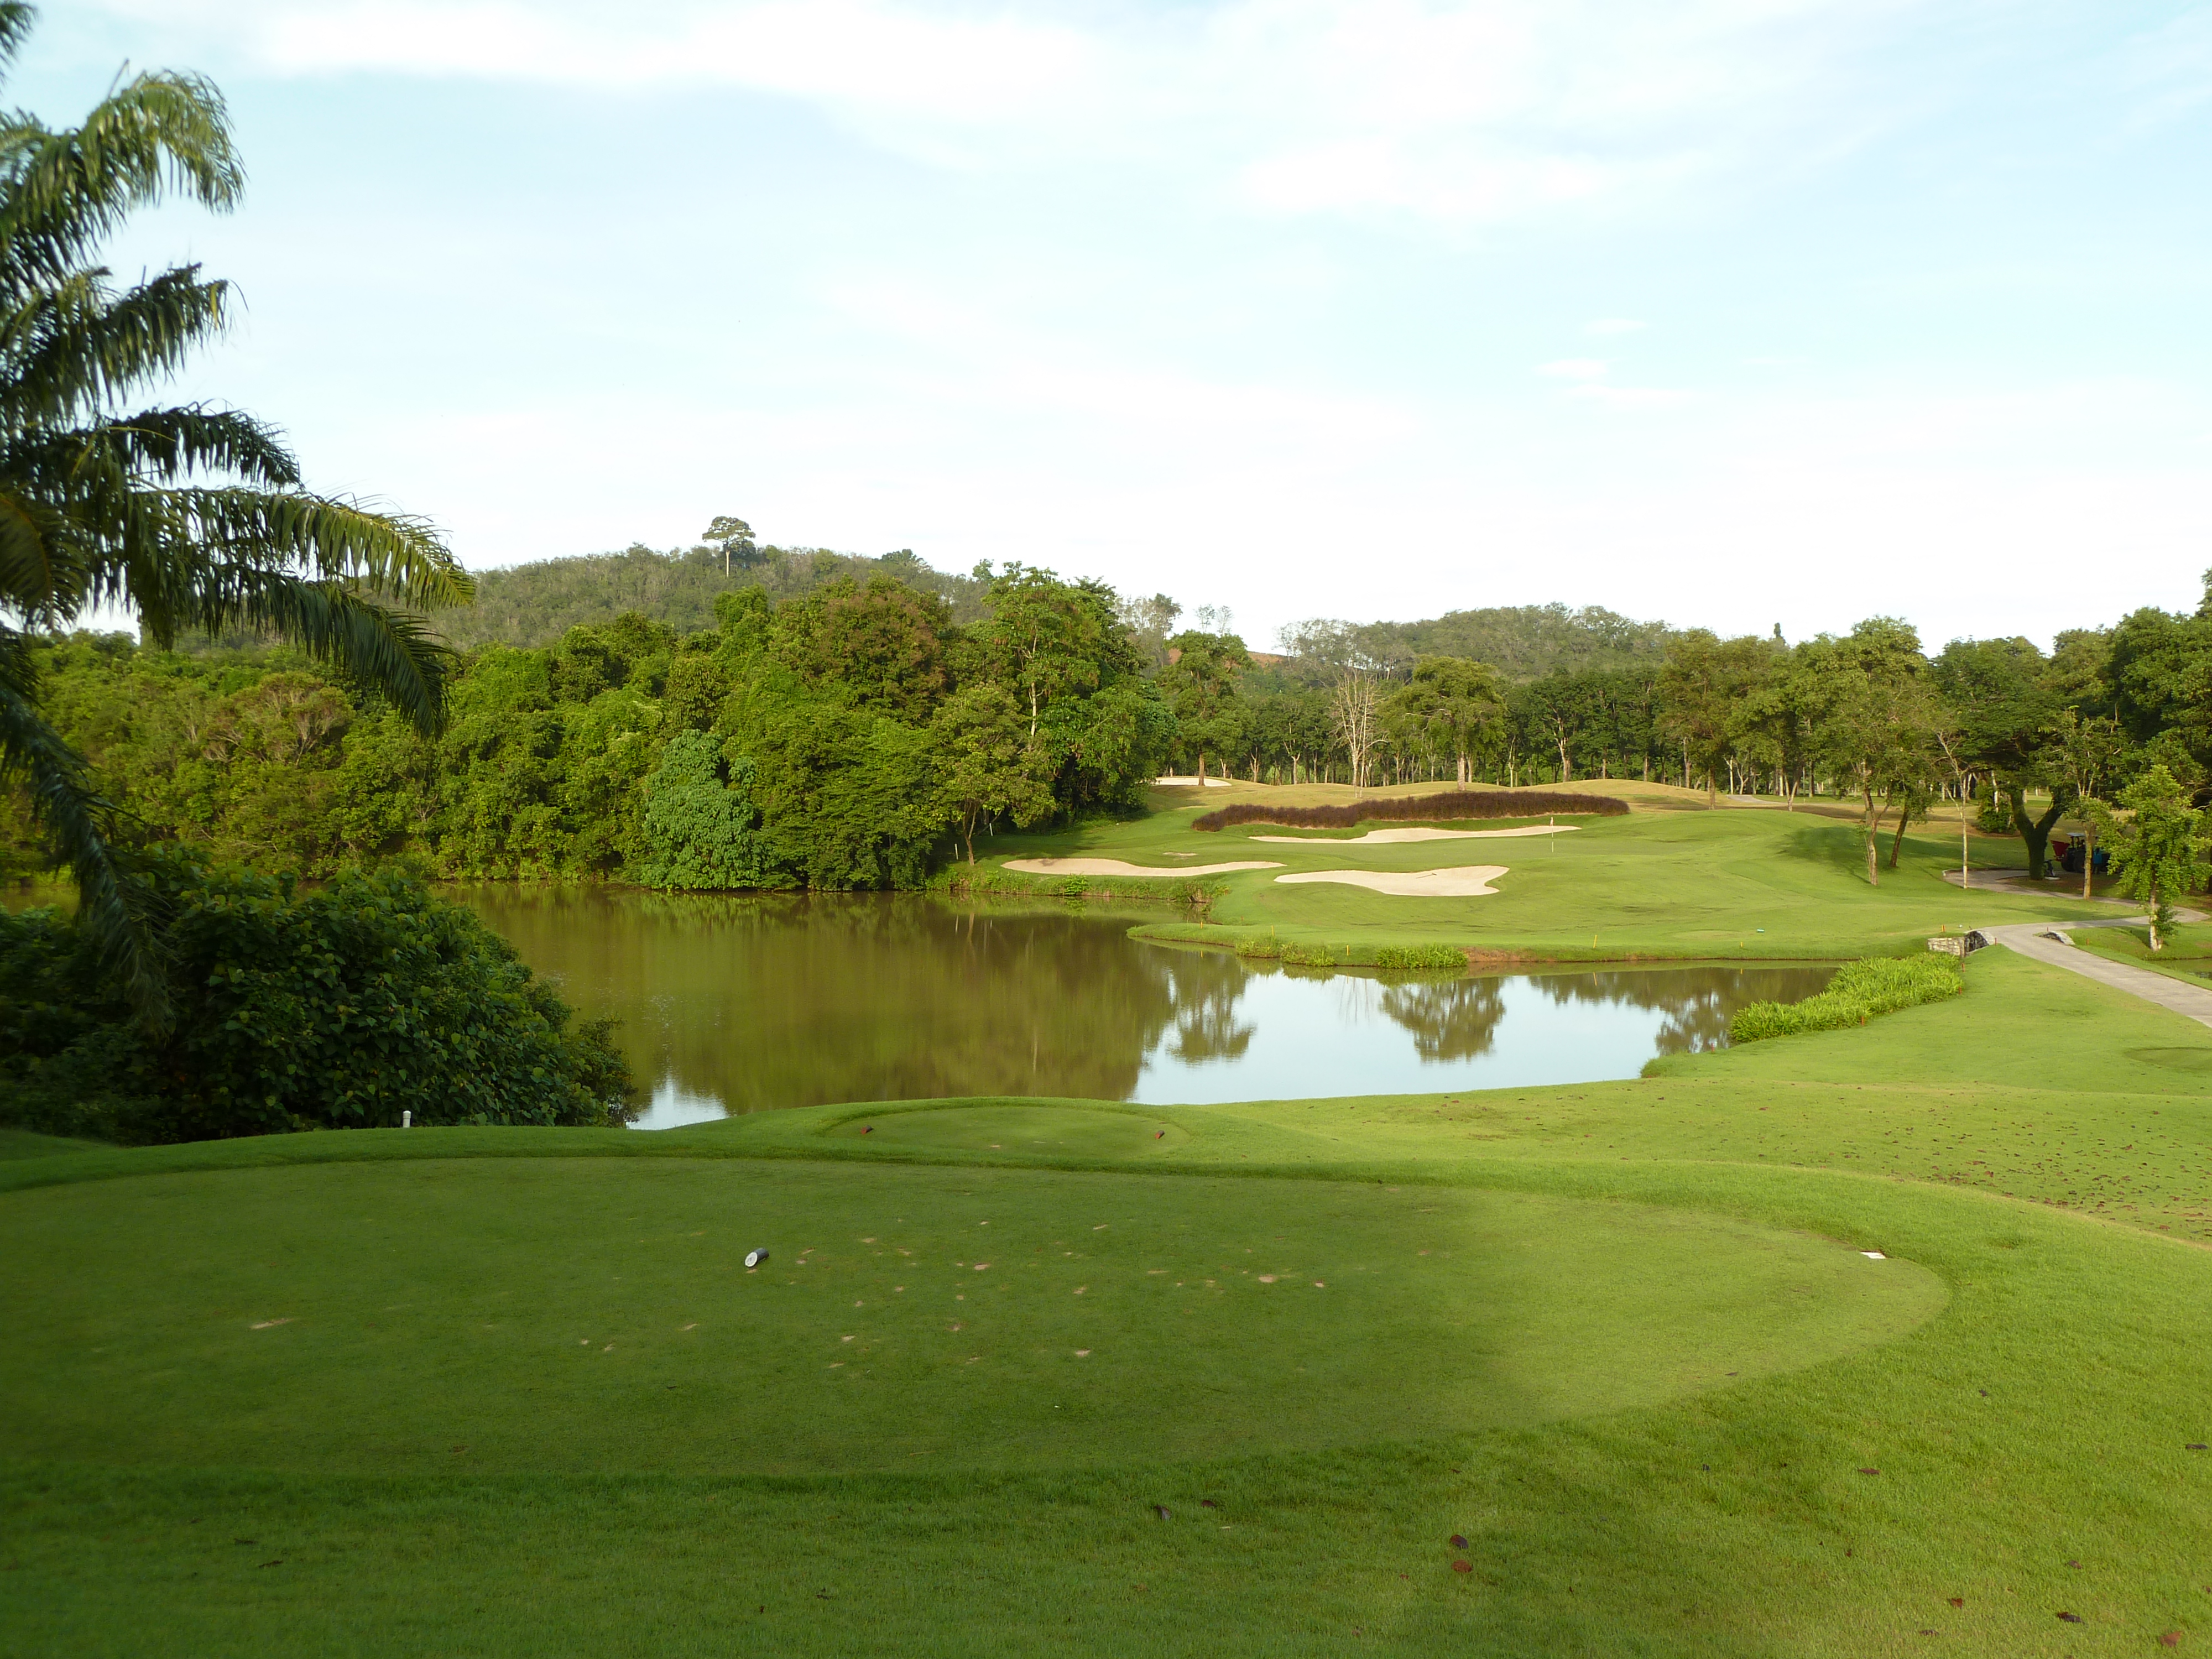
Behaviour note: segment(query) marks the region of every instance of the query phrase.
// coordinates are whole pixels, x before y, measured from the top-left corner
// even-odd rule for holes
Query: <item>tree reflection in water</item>
[[[463,888],[462,896],[585,1016],[611,1016],[638,1078],[673,1101],[735,1112],[836,1102],[1021,1094],[1124,1100],[1297,1097],[1309,1093],[1450,1087],[1629,1074],[1650,1054],[1649,1015],[1565,1038],[1541,1020],[1506,1023],[1508,1011],[1577,1002],[1663,1012],[1656,1051],[1672,1054],[1719,1046],[1729,1012],[1749,1000],[1796,1000],[1826,984],[1829,968],[1703,967],[1437,981],[1320,971],[1130,941],[1127,927],[1158,910],[1112,914],[1061,906],[963,905],[923,895],[670,896],[612,889],[501,886]],[[1431,1069],[1476,1062],[1456,1077]]]
[[[1726,1046],[1729,1019],[1734,1012],[1753,1001],[1794,1003],[1823,990],[1835,971],[1833,966],[1711,966],[1589,972],[1533,977],[1533,981],[1556,1003],[1624,1005],[1668,1015],[1656,1038],[1660,1054],[1704,1052]]]
[[[1503,983],[1497,979],[1464,979],[1438,982],[1395,983],[1384,986],[1378,1003],[1382,1012],[1412,1034],[1417,1053],[1425,1062],[1471,1060],[1490,1051],[1506,1010]]]

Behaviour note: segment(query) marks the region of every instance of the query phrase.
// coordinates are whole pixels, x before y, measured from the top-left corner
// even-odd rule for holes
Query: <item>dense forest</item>
[[[2048,655],[2027,640],[1958,641],[1929,655],[1909,626],[1879,617],[1838,638],[1735,637],[1560,606],[1459,611],[1416,624],[1307,623],[1283,633],[1283,654],[1256,655],[1211,611],[1179,632],[1180,606],[1021,567],[947,577],[905,553],[878,560],[758,549],[741,532],[688,550],[555,562],[489,575],[476,606],[435,619],[465,649],[451,684],[449,722],[438,738],[294,653],[236,644],[165,653],[83,632],[40,641],[37,666],[53,717],[146,843],[181,847],[216,862],[315,877],[401,856],[443,878],[614,878],[677,889],[912,886],[986,830],[1138,810],[1146,781],[1169,767],[1272,781],[1540,783],[1633,776],[1724,793],[1848,799],[1874,827],[1923,818],[1942,799],[1972,800],[1985,828],[2019,831],[2039,871],[2051,830],[2084,802],[2112,798],[2155,767],[2199,800],[2212,769],[2212,602],[2189,617],[2143,610],[2109,627],[2067,632]],[[19,803],[4,828],[13,869],[40,858]]]

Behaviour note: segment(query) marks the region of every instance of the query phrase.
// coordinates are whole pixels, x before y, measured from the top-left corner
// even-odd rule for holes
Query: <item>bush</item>
[[[1730,1042],[1739,1044],[1806,1031],[1834,1030],[1859,1025],[1875,1016],[1948,998],[1962,989],[1965,982],[1956,958],[1933,953],[1919,957],[1867,958],[1844,964],[1822,993],[1792,1006],[1765,1001],[1747,1006],[1730,1018]]]
[[[153,1039],[135,1030],[119,987],[76,924],[47,909],[0,918],[0,1121],[27,1128],[142,1143],[212,1139],[323,1127],[398,1127],[405,1110],[420,1124],[617,1125],[632,1115],[632,1079],[605,1021],[570,1025],[570,1011],[476,917],[401,872],[344,875],[312,894],[250,873],[215,874],[178,861],[151,872],[170,920],[164,936],[176,1022],[168,1036]]]
[[[1432,944],[1408,947],[1386,946],[1377,951],[1377,966],[1385,969],[1449,969],[1464,971],[1468,965],[1466,952],[1459,948],[1440,944]]]
[[[1364,822],[1387,820],[1454,821],[1557,816],[1617,816],[1629,813],[1627,802],[1614,797],[1559,792],[1495,789],[1479,791],[1450,791],[1418,798],[1376,799],[1350,805],[1300,807],[1245,802],[1225,806],[1194,819],[1191,828],[1209,832],[1249,822],[1306,828],[1353,828]]]

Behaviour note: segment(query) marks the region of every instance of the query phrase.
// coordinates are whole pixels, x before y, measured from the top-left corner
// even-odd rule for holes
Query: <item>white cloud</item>
[[[1880,125],[1884,99],[1859,82],[1856,64],[1926,0],[1237,0],[1210,9],[1149,14],[1009,6],[987,10],[903,0],[673,0],[611,9],[563,0],[103,0],[178,42],[218,42],[264,71],[295,76],[359,71],[630,88],[721,85],[810,100],[890,147],[966,167],[1042,167],[1134,159],[1173,170],[1188,187],[1270,212],[1389,210],[1445,220],[1491,221],[1602,199],[1649,204],[1694,181],[1769,164],[1779,152],[1832,143],[1838,128]]]

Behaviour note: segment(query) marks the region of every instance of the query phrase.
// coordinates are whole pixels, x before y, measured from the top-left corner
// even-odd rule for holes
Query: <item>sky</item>
[[[571,0],[76,0],[48,6],[6,94],[57,125],[76,121],[126,64],[205,72],[227,96],[250,180],[234,214],[167,206],[134,221],[109,252],[122,276],[191,259],[239,285],[239,321],[167,394],[235,404],[285,428],[313,486],[428,515],[471,568],[696,539],[714,515],[735,513],[777,544],[915,552],[942,569],[1016,560],[1231,610],[1255,645],[1302,617],[1395,618],[1550,601],[1793,640],[1888,613],[1941,641],[2103,624],[2141,605],[2193,610],[2212,559],[2212,5],[2106,0],[1232,0],[1146,4],[571,3]]]

